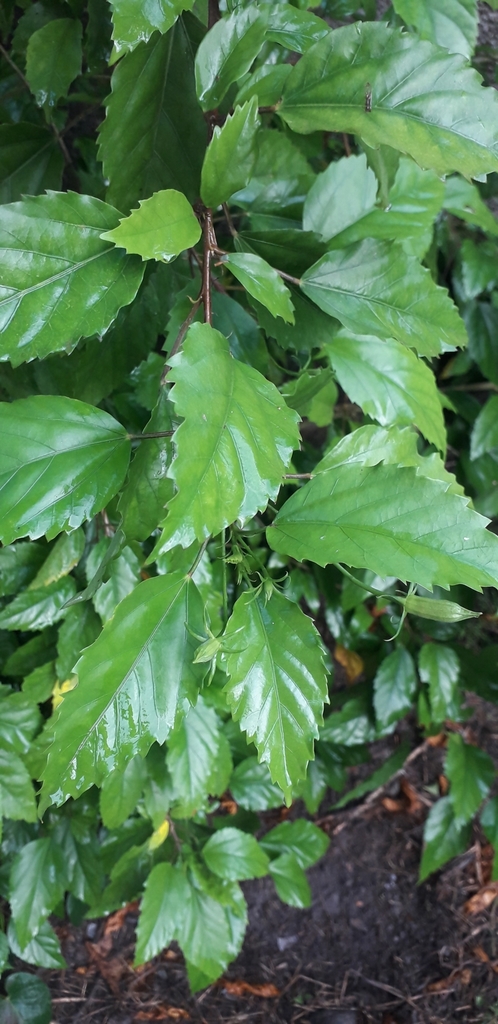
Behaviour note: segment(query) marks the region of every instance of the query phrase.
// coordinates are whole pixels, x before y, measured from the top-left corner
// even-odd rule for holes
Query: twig
[[[203,234],[204,246],[202,270],[202,285],[201,294],[204,307],[204,319],[206,324],[212,324],[211,283],[211,278],[210,267],[212,255],[218,251],[216,236],[214,230],[212,218],[212,209],[206,209],[204,215]]]
[[[285,280],[289,281],[297,286],[301,286],[301,280],[287,273],[275,268],[277,274]]]
[[[295,474],[285,474],[284,477],[286,479],[313,479],[313,473],[297,473]]]
[[[136,440],[141,441],[146,439],[161,438],[172,436],[175,432],[173,429],[168,431],[163,431],[151,432],[140,434],[128,434],[127,436],[129,440]]]
[[[392,986],[369,979],[362,975],[360,971],[352,970],[351,972],[363,981],[370,985],[395,996],[398,1000],[405,1002],[410,1005],[415,1009],[418,1010],[415,1001],[423,998],[423,995],[419,995],[414,997],[406,996],[398,989],[397,989]]]
[[[230,233],[234,239],[238,237],[238,233],[233,223],[229,209],[227,203],[223,203],[222,206],[225,216]]]
[[[351,149],[348,136],[345,132],[342,135],[346,156],[349,157],[351,156]]]
[[[202,301],[202,292],[194,302],[188,315],[182,324],[168,357],[168,360],[165,364],[161,377],[161,387],[165,382],[170,369],[169,361],[179,350],[186,334]],[[161,432],[159,436],[165,436]],[[147,436],[154,436],[153,434]],[[144,435],[140,435],[142,438]]]

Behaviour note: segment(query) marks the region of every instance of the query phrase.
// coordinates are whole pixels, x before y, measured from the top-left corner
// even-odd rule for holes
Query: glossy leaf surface
[[[331,32],[307,51],[286,80],[279,112],[293,130],[307,133],[315,130],[350,132],[358,135],[374,149],[380,142],[413,156],[421,166],[433,168],[440,175],[455,169],[469,177],[493,171],[498,167],[498,134],[496,128],[498,100],[493,90],[482,89],[480,76],[468,67],[462,55],[452,55],[427,41],[417,41],[409,34],[380,23],[367,22],[348,26]],[[370,81],[372,85],[371,111],[366,109],[366,87]]]
[[[267,40],[277,43],[295,52],[303,53],[315,42],[327,34],[328,28],[323,19],[319,18],[310,12],[295,7],[288,3],[279,3],[271,7],[266,35]]]
[[[241,106],[237,106],[233,114],[228,116],[222,127],[216,126],[204,159],[201,178],[201,197],[207,207],[216,207],[230,198],[232,194],[241,189],[248,183],[255,165],[257,152],[257,134],[260,124],[257,96]]]
[[[45,805],[52,801],[59,803],[101,781],[113,767],[122,768],[135,753],[145,754],[155,739],[162,744],[190,703],[195,703],[202,675],[202,668],[191,664],[196,644],[186,626],[198,633],[203,629],[202,605],[194,584],[178,572],[144,581],[122,602],[96,642],[84,652],[76,667],[79,685],[64,698],[55,727],[55,737],[45,773]]]
[[[219,795],[226,787],[231,770],[231,761],[227,744],[225,738],[220,735],[219,721],[214,710],[206,705],[200,696],[195,706],[190,708],[175,729],[168,744],[167,763],[172,778],[175,801],[175,814],[179,817],[187,817],[203,807],[208,795]],[[219,786],[220,773],[224,778]]]
[[[37,195],[47,189],[58,189],[61,182],[63,159],[61,151],[52,135],[45,129],[32,124],[21,123],[12,125],[6,124],[0,126],[0,203],[9,203],[19,200],[23,194]]]
[[[180,931],[184,916],[186,903],[189,893],[189,886],[185,872],[178,866],[167,863],[160,863],[153,868],[147,880],[137,930],[137,942],[135,958],[136,965],[149,961],[166,947]]]
[[[160,543],[162,551],[178,544],[187,547],[194,541],[215,534],[238,518],[245,520],[251,517],[277,494],[284,470],[298,441],[295,413],[287,409],[277,389],[257,371],[231,357],[227,340],[208,325],[195,324],[190,328],[181,353],[173,359],[169,377],[176,383],[170,395],[176,410],[185,419],[173,438],[178,453],[170,469],[179,492],[171,502]]]
[[[64,892],[66,877],[62,853],[49,837],[32,841],[25,845],[15,859],[10,876],[10,899],[17,937],[22,948],[35,936],[43,922],[60,900]]]
[[[458,717],[459,713],[458,685],[460,674],[460,665],[457,653],[451,648],[443,644],[427,643],[422,646],[419,656],[419,671],[421,680],[429,686],[429,696],[431,709],[434,721],[439,722]]]
[[[311,906],[311,891],[306,876],[295,855],[291,852],[285,852],[271,862],[269,870],[274,882],[277,893],[280,899],[288,905],[302,909]]]
[[[142,279],[143,269],[137,257],[129,257],[100,239],[103,230],[116,226],[119,216],[114,208],[93,197],[53,192],[43,196],[31,197],[3,207],[0,231],[0,328],[2,332],[0,344],[0,359],[9,359],[14,366],[37,356],[42,357],[52,352],[71,349],[81,337],[103,333],[114,320],[120,308],[133,300]]]
[[[453,52],[460,53],[468,57],[472,55],[477,37],[478,18],[475,0],[394,0],[393,7],[409,26],[413,26],[421,37],[429,40]]]
[[[266,833],[261,841],[261,846],[270,854],[292,853],[302,868],[308,868],[325,854],[329,846],[329,839],[323,831],[311,822],[304,819],[293,821],[285,821],[276,826]]]
[[[466,344],[466,334],[463,322],[444,289],[434,284],[429,271],[405,253],[399,245],[371,239],[366,239],[342,250],[329,253],[303,274],[301,284],[304,293],[328,314],[337,318],[352,333],[373,334],[382,338],[393,338],[418,351],[420,355],[431,356]]]
[[[41,979],[29,973],[17,972],[6,978],[5,987],[8,996],[7,1000],[0,1000],[0,1018],[1,1024],[50,1024],[52,1016],[52,1009],[49,989]]]
[[[468,508],[466,500],[447,490],[447,483],[419,476],[415,469],[388,465],[365,468],[350,463],[320,474],[289,498],[266,533],[272,549],[301,560],[309,559],[323,565],[333,561],[370,569],[382,576],[390,575],[418,583],[429,589],[436,583],[441,587],[461,582],[474,589],[495,584],[498,579],[498,541],[485,527],[487,521]]]
[[[166,437],[149,438],[141,443],[136,451],[131,464],[127,481],[120,498],[119,508],[123,516],[123,528],[128,540],[146,540],[158,525],[164,514],[164,509],[173,496],[174,484],[167,476],[173,453],[171,438]],[[172,430],[172,407],[165,389],[162,387],[157,404],[145,429],[146,433]]]
[[[34,789],[28,772],[20,757],[11,751],[0,749],[0,798],[3,816],[15,820],[22,820],[30,822],[35,822],[37,818],[37,812]]]
[[[150,0],[147,4],[137,3],[137,0],[111,0],[112,6],[114,53],[115,57],[121,56],[125,52],[134,49],[140,42],[147,42],[156,30],[162,33],[167,32],[173,25],[179,15],[186,10],[191,10],[194,0]]]
[[[413,659],[406,649],[401,646],[385,658],[377,672],[374,681],[374,706],[379,725],[383,728],[387,727],[407,713],[411,709],[417,686],[417,679]]]
[[[493,396],[485,403],[476,419],[473,429],[471,439],[471,457],[475,459],[484,454],[498,448],[498,396]]]
[[[455,818],[455,826],[461,826],[470,820],[477,811],[482,802],[488,794],[495,777],[495,771],[493,761],[487,753],[477,747],[465,742],[459,734],[455,733],[448,736],[448,747],[445,765],[445,771],[450,783],[449,799],[452,805]]]
[[[269,860],[266,854],[254,837],[236,828],[228,827],[219,830],[213,834],[203,848],[202,855],[208,867],[219,877],[232,881],[262,877],[268,873]]]
[[[448,861],[465,850],[470,836],[470,829],[468,825],[458,825],[455,818],[451,802],[449,797],[443,797],[436,802],[431,809],[425,823],[424,832],[424,848],[420,868],[420,877],[421,881]]]
[[[263,8],[253,5],[245,9],[236,9],[233,14],[216,22],[199,46],[195,62],[195,74],[197,95],[203,111],[216,108],[222,100],[231,84],[241,78],[248,70],[263,45],[268,14]]]
[[[65,604],[74,595],[76,587],[73,579],[69,577],[36,590],[29,589],[20,593],[0,613],[0,629],[27,631],[42,629],[56,622],[65,615]]]
[[[262,595],[243,594],[236,603],[226,631],[226,649],[235,651],[227,654],[227,671],[230,678],[225,690],[233,716],[257,747],[260,760],[268,764],[272,778],[289,799],[292,785],[305,776],[307,763],[313,759],[313,740],[318,738],[318,727],[322,723],[323,705],[327,698],[326,676],[323,665],[320,639],[312,622],[299,608],[275,590],[267,604]]]
[[[250,253],[235,253],[226,255],[223,261],[233,274],[256,300],[264,305],[274,317],[281,317],[284,321],[293,324],[294,319],[293,307],[289,290],[284,284],[277,272],[267,262],[257,255]]]
[[[0,434],[2,438],[0,461],[0,500],[1,536],[4,544],[26,535],[35,538],[45,534],[51,538],[63,529],[73,529],[102,509],[118,490],[124,478],[128,464],[130,447],[124,428],[107,413],[78,401],[54,396],[35,396],[9,404],[0,404]]]
[[[201,236],[201,228],[190,204],[183,193],[172,189],[156,192],[148,199],[140,201],[138,210],[133,210],[129,217],[122,220],[116,228],[103,234],[102,238],[109,241],[131,253],[141,256],[142,260],[153,259],[168,263],[175,259],[182,251],[196,244]]]
[[[79,20],[68,18],[60,18],[51,21],[33,33],[29,39],[26,56],[26,77],[39,105],[53,108],[59,98],[67,96],[70,85],[81,71],[82,53],[82,29]]]

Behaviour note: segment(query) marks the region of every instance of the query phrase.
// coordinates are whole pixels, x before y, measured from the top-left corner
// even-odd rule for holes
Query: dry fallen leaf
[[[441,796],[445,796],[448,792],[449,788],[449,782],[447,778],[444,774],[440,774],[438,777],[439,788]]]
[[[352,684],[360,677],[364,670],[364,664],[362,659],[356,652],[348,650],[340,644],[336,644],[334,652],[334,657],[345,669],[347,677],[348,683]]]
[[[464,904],[464,912],[469,915],[480,913],[486,909],[491,905],[498,894],[498,882],[494,882],[486,885],[482,888]]]
[[[130,903],[121,908],[106,919],[104,925],[104,935],[109,935],[121,929],[124,925],[128,914],[138,912],[139,906],[139,900]]]
[[[248,995],[253,995],[262,998],[278,998],[281,994],[279,989],[274,985],[270,983],[256,984],[254,985],[242,980],[230,981],[222,978],[220,984],[224,991],[229,994],[237,996]]]
[[[441,747],[446,745],[446,737],[444,733],[440,733],[433,736],[429,736],[426,741],[428,746],[435,747]]]
[[[111,990],[115,995],[119,996],[120,992],[121,982],[125,974],[129,973],[130,969],[124,960],[119,957],[108,959],[102,956],[101,944],[86,943],[86,947],[90,957],[94,962],[97,969]]]
[[[478,945],[471,950],[472,954],[479,960],[484,963],[488,964],[494,973],[498,973],[498,962],[492,962],[483,947]]]
[[[382,806],[391,813],[403,813],[414,814],[421,810],[424,805],[417,792],[407,779],[402,777],[400,781],[400,787],[402,795],[401,799],[394,799],[386,796],[382,801]]]
[[[220,806],[230,815],[235,815],[238,809],[238,805],[232,798],[223,796],[220,800]]]
[[[174,1020],[190,1020],[190,1016],[188,1012],[182,1008],[170,1006],[163,1006],[161,1007],[156,1007],[150,1010],[140,1010],[134,1017],[134,1021],[151,1021]]]
[[[453,971],[450,975],[445,978],[441,979],[426,986],[425,992],[436,994],[442,994],[446,992],[457,985],[466,986],[472,981],[472,972],[470,968],[466,968],[461,970],[457,969]]]

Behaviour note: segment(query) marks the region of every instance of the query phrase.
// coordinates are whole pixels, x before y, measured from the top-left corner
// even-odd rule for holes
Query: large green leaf
[[[448,796],[438,800],[431,809],[427,818],[424,830],[424,848],[420,868],[420,881],[424,880],[427,876],[440,867],[446,862],[464,851],[470,838],[470,825],[458,825],[455,819],[452,804]]]
[[[189,816],[202,808],[208,795],[221,795],[227,785],[232,766],[227,741],[220,731],[220,724],[215,711],[206,704],[200,696],[195,707],[191,707],[172,733],[168,746],[167,763],[172,779],[176,805],[174,813],[180,817]],[[223,775],[223,783],[219,786],[219,772]]]
[[[429,357],[465,345],[467,340],[464,324],[445,290],[435,284],[428,269],[421,266],[417,260],[407,255],[399,244],[366,239],[341,250],[328,253],[302,275],[301,289],[325,312],[341,321],[344,326],[355,334],[373,334],[382,338],[393,338]]]
[[[191,10],[195,0],[150,0],[145,4],[135,0],[111,0],[113,29],[114,56],[121,56],[124,52],[134,49],[140,42],[147,42],[156,30],[162,33],[167,32],[173,25],[179,15],[186,10]]]
[[[55,724],[54,739],[44,776],[44,806],[53,801],[61,804],[70,795],[75,796],[102,780],[113,767],[122,768],[135,753],[145,754],[155,739],[163,743],[188,705],[196,702],[203,666],[192,665],[193,652],[197,644],[186,627],[199,634],[203,628],[202,603],[191,579],[176,573],[144,581],[122,602],[96,642],[84,652],[76,667],[79,682],[77,688],[65,696]]]
[[[70,85],[81,72],[82,52],[82,27],[79,19],[59,18],[49,22],[30,36],[26,54],[26,77],[39,106],[54,107],[59,98],[67,96]]]
[[[233,82],[238,80],[248,71],[264,42],[268,10],[255,4],[243,10],[235,10],[233,14],[221,19],[213,26],[199,46],[195,61],[195,72],[197,95],[203,111],[216,108]]]
[[[198,23],[190,21],[187,27],[181,18],[166,35],[155,34],[147,43],[142,43],[119,62],[113,73],[105,120],[100,133],[100,155],[106,177],[110,180],[108,199],[126,214],[138,200],[147,198],[158,189],[174,188],[185,193],[192,202],[198,199],[202,161],[206,142],[206,125],[196,99],[194,81],[194,60],[195,44],[199,35]]]
[[[168,263],[175,259],[182,251],[195,245],[201,236],[201,228],[190,204],[183,193],[173,189],[168,189],[156,192],[148,199],[139,201],[139,210],[133,210],[127,218],[121,220],[118,226],[112,230],[101,234],[103,239],[114,242],[116,246],[122,247],[129,253],[138,254],[144,260],[153,259]]]
[[[374,337],[353,337],[343,330],[325,348],[339,383],[352,401],[360,405],[364,412],[383,425],[395,423],[402,425],[415,424],[426,438],[444,452],[446,445],[446,435],[442,410],[434,376],[425,363],[410,350],[393,340],[382,341]]]
[[[413,35],[381,23],[365,22],[337,29],[311,47],[294,68],[285,83],[279,113],[294,131],[308,133],[316,130],[348,132],[358,135],[371,147],[385,144],[413,156],[422,167],[431,167],[440,175],[455,169],[467,176],[475,176],[498,169],[497,97],[493,89],[482,90],[480,76],[468,66],[463,56],[450,54],[429,42],[414,39]],[[366,94],[371,85],[371,110],[367,109]]]
[[[130,445],[124,428],[105,412],[75,400],[52,396],[36,396],[8,404],[0,403],[0,435],[2,439],[0,459],[0,535],[4,544],[28,534],[33,539],[46,533],[50,539],[62,530],[73,529],[102,509],[118,490],[125,476],[129,458]]]
[[[0,613],[0,629],[27,631],[41,630],[65,617],[65,604],[74,596],[76,588],[75,582],[72,577],[67,577],[35,590],[27,589],[16,596]]]
[[[33,124],[19,123],[0,125],[0,203],[8,203],[17,201],[25,194],[37,195],[47,189],[59,189],[61,180],[63,164],[62,153],[52,134],[45,129]]]
[[[146,541],[163,517],[165,505],[173,498],[174,485],[167,475],[172,458],[172,444],[169,437],[149,438],[141,442],[131,464],[128,478],[119,500],[119,509],[123,516],[122,526],[128,540]],[[172,429],[172,408],[166,389],[161,388],[157,404],[145,429],[145,433],[162,432]]]
[[[484,751],[477,747],[465,742],[459,734],[455,733],[449,736],[447,754],[445,764],[445,772],[450,782],[450,788],[449,799],[452,804],[456,827],[462,826],[472,818],[489,792],[495,778],[495,769],[491,757]]]
[[[458,655],[452,648],[440,643],[426,643],[421,647],[419,657],[419,670],[421,681],[429,685],[429,698],[432,715],[435,722],[443,722],[447,719],[459,718],[460,705],[458,685],[460,674],[460,665]]]
[[[219,830],[213,834],[203,848],[202,855],[209,869],[220,877],[232,881],[262,877],[267,874],[269,863],[267,855],[254,837],[236,828],[227,827]]]
[[[185,872],[181,867],[166,863],[160,863],[153,868],[146,882],[137,929],[137,941],[135,957],[135,965],[149,961],[170,943],[180,930],[184,917],[186,904],[189,897],[189,884]]]
[[[288,323],[294,323],[293,307],[289,290],[275,269],[259,256],[252,253],[233,253],[224,257],[223,262],[246,289],[256,300],[264,305],[274,317],[280,317]]]
[[[378,181],[372,169],[368,167],[365,153],[331,162],[325,171],[317,176],[305,200],[303,212],[303,226],[305,231],[314,231],[324,240],[328,240],[341,233],[362,220],[374,209],[378,190]]]
[[[0,804],[3,816],[10,819],[34,822],[37,818],[37,811],[33,786],[28,771],[18,755],[11,751],[0,750]]]
[[[229,116],[222,127],[215,127],[211,141],[205,155],[201,179],[201,197],[207,207],[216,207],[227,200],[235,192],[243,188],[248,182],[253,172],[257,154],[257,135],[260,124],[258,113],[258,101],[256,95],[249,102],[235,108],[233,115]]]
[[[337,562],[371,570],[384,577],[390,575],[415,582],[430,590],[434,584],[445,587],[459,582],[479,591],[481,586],[496,586],[498,579],[498,538],[485,529],[488,520],[468,508],[468,500],[448,490],[448,482],[420,476],[414,468],[385,465],[362,467],[351,463],[320,473],[288,499],[267,531],[268,540],[272,549],[300,560],[309,559],[321,565]]]
[[[374,706],[379,725],[384,729],[389,726],[407,713],[411,709],[417,686],[417,678],[412,657],[405,648],[400,646],[385,658],[377,672],[374,681]]]
[[[189,964],[193,966],[205,976],[202,987],[219,977],[239,951],[241,946],[246,924],[246,904],[240,889],[234,887],[233,895],[235,906],[224,906],[205,891],[191,880],[184,908],[184,916],[176,937]]]
[[[276,496],[293,448],[298,446],[297,414],[287,409],[278,390],[256,370],[231,357],[228,340],[208,325],[194,324],[189,330],[181,353],[171,360],[173,367],[169,376],[176,382],[171,394],[177,413],[186,418],[174,436],[178,454],[170,469],[179,491],[171,502],[160,543],[160,550],[167,550],[177,544],[187,547],[196,539],[201,540],[220,531],[238,518],[245,520],[266,507],[268,500]]]
[[[472,55],[477,38],[478,16],[476,0],[393,0],[394,9],[408,25],[412,25],[423,39],[427,39],[450,51],[463,54],[468,58]]]
[[[102,231],[116,226],[120,217],[117,211],[96,198],[69,193],[50,192],[46,195],[27,198],[3,207],[0,231],[0,270],[2,282],[0,289],[0,359],[9,359],[14,366],[37,356],[41,358],[52,352],[72,349],[81,337],[103,333],[114,320],[119,309],[133,300],[142,279],[144,269],[137,258],[128,256],[100,238]]]
[[[22,949],[36,934],[40,927],[62,897],[66,884],[66,872],[62,852],[56,843],[52,842],[50,838],[43,838],[32,841],[23,847],[14,860],[10,876],[10,902],[18,940]]]
[[[225,634],[227,649],[234,652],[227,654],[227,671],[230,678],[225,690],[233,716],[257,747],[260,760],[268,764],[272,780],[278,784],[289,800],[292,785],[305,776],[308,762],[314,758],[313,741],[318,738],[318,727],[322,724],[323,705],[327,698],[327,685],[319,636],[312,622],[297,605],[289,601],[275,590],[267,604],[263,594],[244,593],[236,603]]]

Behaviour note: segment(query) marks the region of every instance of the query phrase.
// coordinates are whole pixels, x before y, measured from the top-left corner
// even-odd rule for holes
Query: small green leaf
[[[417,260],[407,255],[399,244],[366,239],[341,250],[328,253],[302,275],[301,288],[322,310],[338,319],[353,334],[372,334],[385,339],[393,337],[407,346],[415,348],[420,355],[431,356],[466,345],[467,339],[464,324],[445,290],[435,284],[428,269],[421,266]]]
[[[302,818],[293,822],[287,821],[282,822],[266,833],[260,843],[266,852],[277,856],[283,853],[290,853],[294,855],[301,868],[309,867],[322,857],[327,851],[330,841],[327,835],[313,823]]]
[[[316,232],[325,241],[339,235],[354,224],[361,221],[375,206],[377,196],[378,184],[376,176],[368,166],[365,154],[359,154],[331,162],[325,171],[318,175],[305,200],[303,212],[303,230]]]
[[[127,51],[132,50],[141,42],[147,42],[156,30],[165,34],[173,25],[177,18],[183,11],[192,9],[195,0],[153,0],[147,4],[137,3],[137,0],[111,0],[112,12],[114,51],[115,58]]]
[[[58,680],[62,683],[70,677],[82,650],[93,643],[101,631],[101,623],[90,602],[71,605],[67,610],[66,615],[59,628],[57,647],[56,671]]]
[[[255,756],[246,758],[238,764],[231,776],[229,787],[235,802],[246,810],[261,811],[281,806],[284,800],[284,795],[280,787],[272,782],[267,765],[259,762]]]
[[[38,667],[23,679],[22,690],[26,697],[35,703],[41,704],[50,698],[56,681],[55,664],[52,660]]]
[[[172,459],[172,441],[167,437],[149,438],[141,442],[135,453],[126,483],[119,500],[119,510],[123,517],[122,527],[129,541],[137,540],[142,541],[146,540],[156,528],[163,517],[165,507],[173,497],[175,487],[167,475]],[[172,430],[172,407],[166,388],[161,388],[158,400],[151,417],[145,428],[144,433],[162,432]]]
[[[327,698],[327,685],[319,636],[312,622],[297,606],[275,591],[266,604],[263,594],[243,593],[236,603],[224,636],[228,681],[225,690],[233,716],[257,747],[260,760],[268,764],[272,780],[280,786],[286,797],[290,799],[292,785],[305,776],[308,762],[314,758],[313,740],[318,738],[318,727],[322,724],[323,705]]]
[[[104,623],[112,618],[118,605],[130,594],[140,581],[141,560],[129,546],[125,546],[116,558],[111,560],[109,570],[109,579],[98,588],[92,599],[96,611]],[[87,561],[87,569],[90,561],[90,556]]]
[[[0,1002],[0,1024],[50,1024],[52,1013],[52,1007],[49,989],[41,979],[32,974],[20,972],[9,975],[5,982],[5,988],[8,996],[8,1000]],[[9,1011],[15,1014],[15,1018],[9,1017]],[[9,1010],[5,1010],[8,1005]]]
[[[290,292],[276,271],[263,258],[251,253],[230,253],[223,258],[223,264],[229,268],[232,273],[255,299],[267,308],[274,317],[280,317],[288,323],[294,324],[294,315]]]
[[[237,94],[237,101],[240,105],[256,95],[260,106],[271,106],[277,103],[282,95],[283,85],[291,69],[291,65],[287,64],[273,65],[263,64],[244,80]]]
[[[484,231],[494,235],[498,235],[498,221],[481,197],[478,187],[459,175],[453,175],[446,179],[443,205],[444,209],[467,222],[480,228]]]
[[[46,189],[60,189],[63,165],[62,153],[53,135],[46,129],[30,123],[0,124],[0,203],[9,203],[19,200],[24,194],[36,195],[41,193]]]
[[[270,862],[269,871],[273,879],[278,896],[285,904],[302,909],[311,906],[311,891],[304,870],[300,865],[296,856],[291,852],[285,852]]]
[[[213,26],[199,46],[195,61],[195,74],[197,94],[202,109],[206,111],[217,108],[231,84],[239,79],[248,71],[264,42],[268,11],[255,4],[221,19]]]
[[[113,767],[122,768],[135,753],[145,754],[155,738],[162,744],[188,705],[196,701],[203,670],[191,664],[196,643],[187,628],[198,634],[203,628],[202,604],[193,582],[179,573],[173,573],[144,581],[121,603],[95,643],[84,652],[76,667],[79,685],[64,697],[55,725],[53,745],[49,751],[47,767],[44,773],[44,807],[50,802],[59,803],[86,790],[95,782],[100,783]],[[166,677],[168,681],[167,689],[162,682]]]
[[[0,360],[9,359],[13,366],[37,357],[42,358],[50,353],[74,348],[80,337],[103,333],[113,322],[120,308],[133,301],[143,276],[144,269],[136,258],[127,256],[100,238],[102,231],[116,226],[120,216],[115,209],[98,199],[73,193],[51,192],[44,196],[30,197],[3,207],[0,231],[0,327],[1,333]]]
[[[498,448],[498,396],[494,396],[489,398],[481,410],[474,424],[471,437],[471,457],[473,460],[486,453]]]
[[[220,733],[218,717],[213,709],[208,706],[200,696],[195,706],[191,708],[172,733],[168,744],[167,765],[171,775],[176,803],[174,812],[177,817],[188,817],[204,806],[208,795],[221,795],[227,785],[232,766],[225,738]],[[220,786],[218,774],[220,769],[224,776]]]
[[[268,873],[269,861],[267,855],[254,837],[235,828],[227,827],[220,830],[213,834],[203,848],[202,855],[208,867],[221,878],[232,881],[249,879],[262,877]]]
[[[49,540],[62,530],[73,529],[102,509],[115,494],[123,482],[129,459],[130,445],[124,428],[107,413],[79,401],[52,396],[34,396],[11,403],[0,403],[0,434],[2,441],[0,460],[0,499],[1,539],[5,543],[26,535],[36,538],[46,533]]]
[[[455,824],[458,828],[469,821],[477,811],[482,802],[488,794],[495,777],[494,765],[489,755],[479,748],[466,743],[459,734],[453,733],[448,738],[448,746],[445,767],[445,772],[450,782],[450,788],[449,799],[453,809]]]
[[[445,587],[461,582],[474,589],[489,585],[495,586],[498,579],[498,539],[485,529],[487,521],[468,507],[467,500],[448,490],[448,482],[419,476],[414,468],[383,465],[364,469],[351,463],[323,472],[293,494],[282,507],[266,535],[272,549],[301,561],[308,558],[322,565],[334,562],[370,569],[381,576],[392,576],[417,583],[430,590],[434,584]]]
[[[443,797],[437,801],[431,809],[427,818],[424,829],[424,848],[420,868],[420,881],[422,881],[448,861],[465,850],[470,838],[470,825],[458,825],[455,819],[452,804],[449,797]]]
[[[10,902],[18,940],[22,949],[36,935],[47,917],[62,897],[66,886],[66,872],[62,853],[56,843],[52,842],[50,838],[41,838],[26,844],[16,856],[10,874]]]
[[[20,542],[0,549],[0,596],[4,597],[16,594],[33,579],[46,557],[46,550],[43,545],[26,542]]]
[[[404,20],[409,25],[414,27],[422,39],[427,39],[452,52],[459,53],[470,58],[473,52],[477,38],[478,20],[477,6],[475,0],[393,0],[394,9]]]
[[[63,969],[67,967],[67,963],[62,955],[58,938],[54,930],[47,920],[43,923],[34,937],[22,949],[19,943],[16,932],[14,920],[10,919],[8,931],[8,939],[10,947],[15,956],[30,964],[49,969]]]
[[[345,702],[339,711],[329,714],[320,730],[320,742],[350,747],[370,742],[376,738],[376,731],[370,704],[364,698],[354,697]]]
[[[37,821],[37,811],[33,786],[28,771],[18,755],[13,752],[0,749],[0,799],[3,816],[14,820],[21,820],[32,822]]]
[[[29,590],[36,590],[54,583],[68,575],[79,562],[85,548],[85,534],[80,528],[68,534],[63,534],[55,543],[48,556],[35,577],[29,584]]]
[[[491,291],[498,279],[498,246],[494,242],[483,240],[478,246],[470,239],[464,239],[460,251],[460,268],[462,299],[470,300],[487,291]]]
[[[269,499],[276,497],[293,448],[298,446],[297,415],[287,408],[277,389],[256,370],[231,357],[228,340],[208,325],[195,324],[189,330],[181,353],[173,358],[169,377],[176,383],[170,395],[178,414],[185,418],[174,437],[178,455],[170,467],[179,491],[171,501],[162,536],[155,550],[165,551],[177,544],[187,547],[219,531],[237,519],[246,520],[265,508]]]
[[[374,337],[354,337],[342,329],[326,347],[326,351],[340,384],[350,399],[361,406],[365,413],[385,426],[395,422],[401,425],[415,424],[426,438],[444,452],[446,447],[446,434],[442,409],[434,376],[425,363],[410,350],[393,340],[382,341]]]
[[[374,706],[379,725],[384,729],[405,715],[410,709],[414,699],[417,686],[417,679],[413,659],[405,648],[399,647],[385,658],[376,674],[374,682]]]
[[[66,612],[65,605],[73,596],[76,590],[76,583],[70,576],[40,589],[34,590],[29,589],[21,593],[0,612],[0,629],[27,631],[41,630],[63,618]]]
[[[429,695],[431,710],[434,723],[442,722],[448,719],[458,719],[460,712],[459,690],[460,664],[457,653],[452,649],[442,644],[428,643],[422,646],[419,655],[419,670],[421,681],[429,685]]]
[[[233,193],[243,188],[249,181],[254,169],[257,152],[257,135],[260,124],[258,113],[258,100],[256,96],[242,106],[236,106],[233,115],[229,115],[222,127],[215,127],[213,137],[205,154],[201,178],[201,198],[207,207],[216,207],[228,200]]]
[[[13,692],[0,699],[0,745],[7,750],[13,750],[22,756],[28,752],[31,742],[43,721],[38,708],[25,694],[18,692]]]
[[[135,756],[128,763],[122,771],[116,770],[104,778],[100,792],[100,811],[103,823],[107,829],[115,829],[127,819],[134,809],[141,794],[145,777],[144,761],[139,756]]]
[[[328,33],[328,28],[323,19],[305,10],[301,10],[288,3],[279,3],[270,7],[270,11],[266,35],[266,39],[296,52],[303,53],[315,42]]]
[[[279,112],[292,130],[307,133],[319,130],[357,134],[373,149],[380,143],[409,154],[424,167],[432,167],[440,176],[454,169],[469,177],[491,172],[498,167],[498,143],[495,125],[498,100],[493,89],[482,89],[480,76],[468,66],[464,56],[450,54],[429,42],[414,39],[413,35],[383,23],[359,22],[331,32],[307,51],[286,80]],[[369,82],[371,86],[371,110],[365,102]]]
[[[121,220],[117,227],[101,235],[102,239],[114,242],[119,247],[123,247],[129,253],[140,255],[142,260],[153,259],[168,263],[175,259],[182,251],[195,245],[201,236],[201,226],[184,194],[171,188],[154,193],[150,198],[139,202],[139,209],[134,211],[126,218]]]
[[[223,906],[200,888],[190,882],[189,889],[184,906],[184,917],[176,937],[188,962],[193,965],[211,982],[221,975],[230,962],[239,952],[246,926],[246,907],[244,898],[240,890],[236,890],[238,894],[236,910],[229,906]]]
[[[168,863],[156,864],[147,878],[137,929],[137,941],[135,959],[136,966],[149,961],[171,943],[174,937],[179,934],[184,919],[185,909],[189,896],[189,884],[185,873],[180,866],[174,866]]]
[[[61,18],[50,21],[30,36],[26,56],[26,77],[39,106],[54,107],[58,99],[66,96],[73,80],[81,73],[82,51],[82,27],[80,21],[67,18]]]

